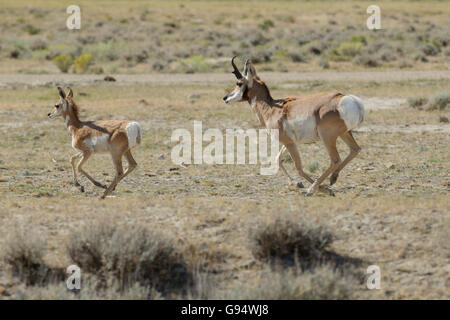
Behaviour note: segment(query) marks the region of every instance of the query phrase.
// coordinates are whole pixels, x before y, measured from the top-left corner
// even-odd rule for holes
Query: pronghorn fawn
[[[48,115],[49,118],[62,117],[72,138],[72,146],[78,153],[70,158],[75,186],[79,187],[81,192],[84,192],[84,188],[78,181],[77,176],[77,172],[82,174],[92,182],[95,186],[106,189],[101,197],[102,200],[113,191],[121,180],[135,169],[137,164],[131,153],[131,148],[141,143],[142,130],[138,122],[121,120],[89,121],[80,121],[78,114],[78,107],[73,99],[73,91],[68,87],[67,97],[62,88],[58,87],[60,99],[53,109]],[[109,152],[112,157],[116,172],[114,179],[109,187],[100,183],[90,176],[87,172],[83,170],[83,166],[92,154],[98,153]],[[123,155],[127,159],[128,167],[126,171],[123,170],[122,161]],[[75,160],[81,157],[81,159],[75,167]]]
[[[273,99],[266,84],[257,76],[255,68],[251,62],[247,59],[242,74],[234,63],[235,56],[231,61],[237,81],[235,88],[222,99],[226,102],[247,101],[261,123],[269,131],[278,130],[279,140],[283,146],[277,156],[277,160],[281,169],[288,177],[293,184],[293,179],[288,173],[281,162],[280,157],[287,149],[293,161],[299,175],[308,181],[311,185],[307,192],[308,196],[318,191],[334,195],[333,191],[327,187],[320,185],[330,175],[330,186],[336,182],[340,171],[359,153],[361,149],[356,142],[351,131],[363,122],[365,115],[363,103],[359,98],[353,95],[346,95],[336,92],[318,94],[299,97],[290,97],[282,99]],[[320,139],[325,146],[332,163],[318,179],[314,180],[303,171],[301,160],[297,144],[313,142]],[[336,147],[336,141],[339,136],[351,150],[348,155],[342,162]],[[304,187],[299,181],[298,186]]]

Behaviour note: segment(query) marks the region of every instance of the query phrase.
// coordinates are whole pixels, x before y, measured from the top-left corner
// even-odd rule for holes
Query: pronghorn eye
[[[243,84],[239,82],[235,84],[237,84],[237,86],[241,87]]]
[[[61,107],[59,105],[55,105],[55,108],[59,109],[57,108]]]

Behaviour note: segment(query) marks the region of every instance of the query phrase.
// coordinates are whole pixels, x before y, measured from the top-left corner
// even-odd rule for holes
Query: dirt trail
[[[226,73],[208,74],[131,74],[111,75],[118,81],[114,82],[105,82],[103,75],[48,74],[43,75],[17,74],[0,74],[0,88],[12,88],[20,86],[36,87],[43,86],[51,87],[57,85],[85,85],[105,83],[116,85],[149,84],[170,84],[177,83],[201,85],[209,85],[215,83],[229,83],[231,75]],[[431,80],[450,79],[450,70],[442,70],[440,71],[412,71],[358,72],[293,72],[289,73],[273,72],[262,72],[261,77],[272,83],[281,83],[307,81],[361,81],[365,82],[376,81],[392,81],[421,80],[426,79]]]

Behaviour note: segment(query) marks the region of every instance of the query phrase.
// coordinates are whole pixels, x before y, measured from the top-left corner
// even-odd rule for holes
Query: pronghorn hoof
[[[107,186],[103,184],[99,183],[94,183],[95,186],[105,189],[107,189]]]
[[[85,186],[80,186],[80,190],[83,194],[85,192],[84,187]]]
[[[330,186],[334,184],[335,183],[336,183],[338,176],[336,175],[335,177],[334,175],[330,177]]]
[[[335,196],[335,195],[332,189],[329,188],[324,186],[320,186],[320,190],[324,192],[329,194],[331,196]]]
[[[298,188],[304,188],[304,184],[303,186],[302,182],[297,182],[297,184],[296,184]]]

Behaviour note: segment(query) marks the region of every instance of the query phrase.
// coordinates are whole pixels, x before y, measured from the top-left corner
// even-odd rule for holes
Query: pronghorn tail
[[[138,122],[131,122],[127,124],[126,129],[129,147],[131,148],[141,143],[142,131],[142,129]]]

